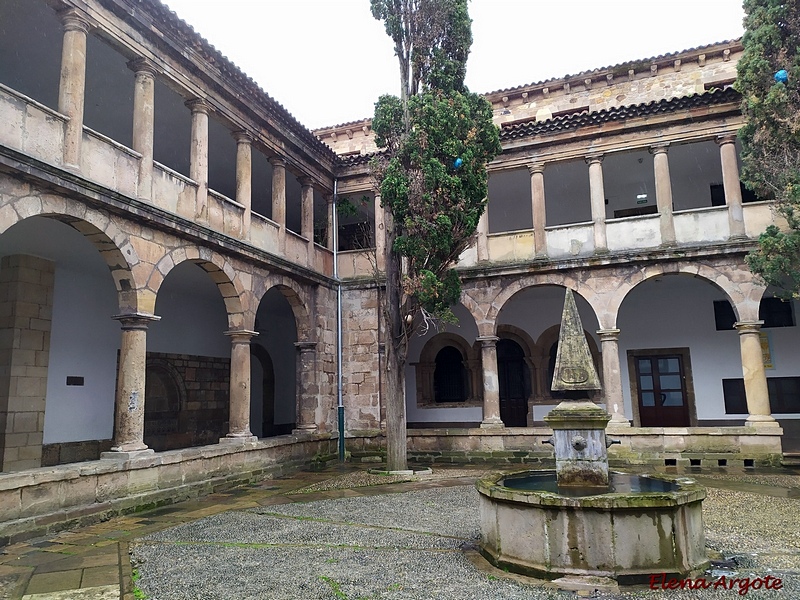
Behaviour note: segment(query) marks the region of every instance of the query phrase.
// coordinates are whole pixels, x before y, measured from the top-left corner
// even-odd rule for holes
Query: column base
[[[618,427],[631,427],[631,423],[624,415],[617,413],[611,413],[611,419],[609,424]]]
[[[765,427],[769,428],[774,427],[778,428],[780,425],[772,416],[768,415],[750,415],[745,421],[745,426],[758,427]]]
[[[127,450],[112,448],[111,451],[102,452],[100,456],[101,459],[107,459],[125,461],[154,454],[154,450],[145,447],[144,449],[138,450]]]
[[[504,428],[505,426],[503,422],[500,417],[490,417],[483,420],[480,425],[480,428],[484,429],[499,428]]]
[[[259,441],[257,437],[249,432],[245,434],[230,434],[220,439],[219,444],[242,444],[255,442]]]

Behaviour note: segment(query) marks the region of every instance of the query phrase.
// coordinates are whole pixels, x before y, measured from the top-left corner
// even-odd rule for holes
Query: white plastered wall
[[[644,282],[632,290],[622,305],[617,323],[621,333],[619,340],[621,370],[626,416],[632,417],[631,390],[627,360],[628,350],[670,348],[689,348],[696,410],[698,420],[746,419],[746,414],[725,414],[722,379],[743,378],[738,331],[717,331],[715,327],[713,301],[726,299],[724,294],[709,282],[686,275],[669,275]],[[798,339],[798,327],[765,329],[770,341],[775,368],[767,371],[767,377],[800,376],[800,358],[796,351]]]

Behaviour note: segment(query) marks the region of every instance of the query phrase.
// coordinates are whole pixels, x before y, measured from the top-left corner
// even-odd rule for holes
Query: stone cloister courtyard
[[[606,582],[556,585],[503,572],[490,566],[476,550],[480,532],[476,480],[492,470],[492,465],[439,467],[427,475],[388,477],[368,474],[363,465],[334,465],[320,471],[300,471],[217,492],[203,498],[153,508],[3,547],[0,557],[0,598],[35,600],[100,600],[146,598],[153,600],[215,599],[322,600],[462,598],[466,599],[627,598],[800,598],[800,470],[726,469],[705,468],[681,472],[709,489],[703,508],[708,552],[715,569],[684,584],[684,589],[668,589],[679,584],[666,579],[635,587],[615,588]]]

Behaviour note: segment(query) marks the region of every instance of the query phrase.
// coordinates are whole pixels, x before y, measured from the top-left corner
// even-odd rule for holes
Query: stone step
[[[785,467],[800,467],[800,452],[784,452],[782,456],[781,465]]]

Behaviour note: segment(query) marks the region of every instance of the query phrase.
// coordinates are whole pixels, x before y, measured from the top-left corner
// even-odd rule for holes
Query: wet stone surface
[[[310,501],[231,511],[183,524],[139,539],[133,546],[132,558],[142,577],[139,584],[152,600],[255,598],[316,600],[397,599],[574,599],[575,593],[551,589],[545,582],[521,580],[485,565],[471,551],[479,534],[478,496],[472,484],[398,493],[371,494],[368,488],[351,497]],[[727,583],[736,578],[781,578],[782,590],[749,589],[744,597],[738,588],[649,590],[646,586],[610,592],[583,591],[579,594],[600,599],[625,598],[695,599],[706,598],[800,598],[800,545],[795,523],[800,522],[800,501],[729,490],[710,489],[703,507],[709,547],[724,554],[733,568],[706,574],[705,579],[713,584],[725,575]]]

